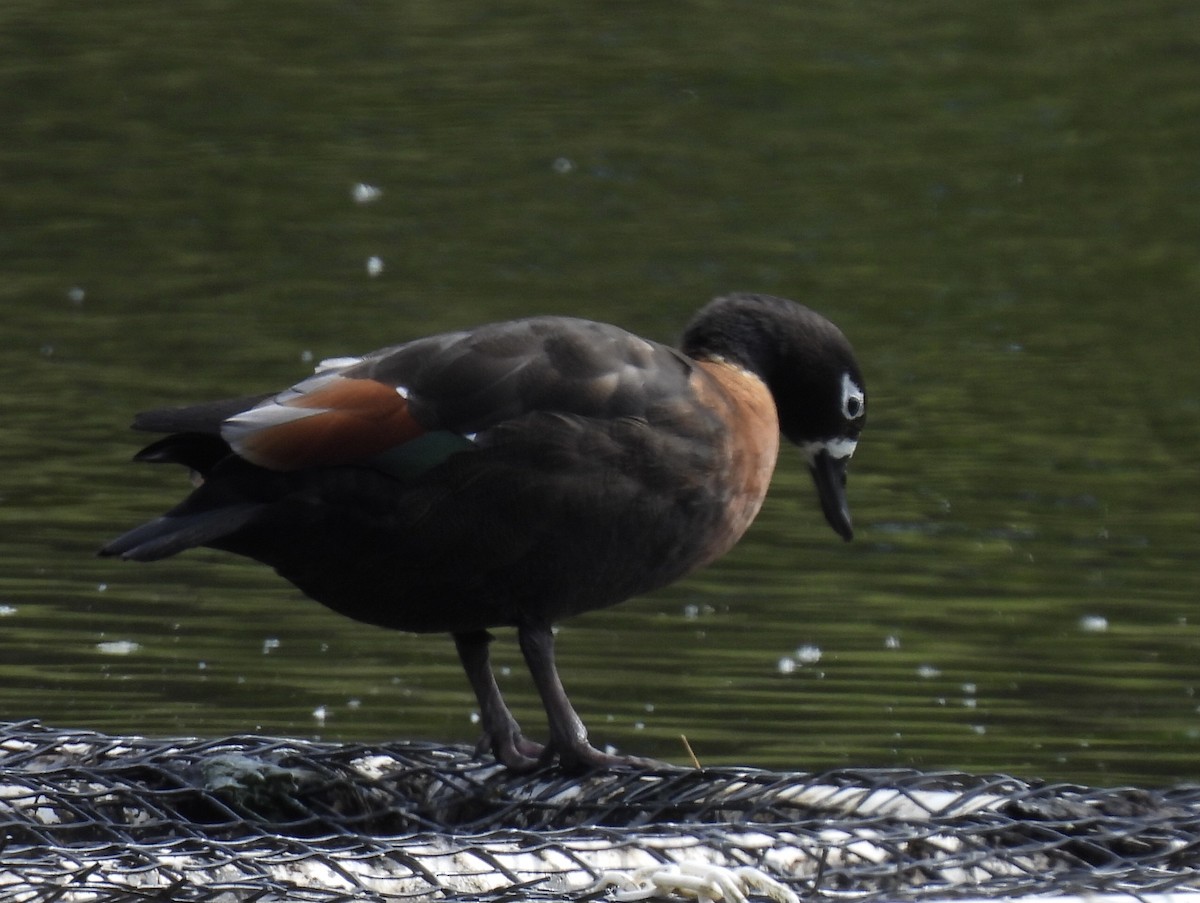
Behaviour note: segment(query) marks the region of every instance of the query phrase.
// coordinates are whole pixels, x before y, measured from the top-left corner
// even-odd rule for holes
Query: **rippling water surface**
[[[887,764],[986,770],[1099,783],[1199,780],[1200,516],[1200,255],[1200,9],[1186,2],[803,4],[509,4],[488,12],[475,3],[87,4],[26,0],[0,10],[2,444],[0,457],[0,716],[116,731],[206,735],[250,731],[350,739],[474,739],[473,704],[448,639],[387,633],[331,615],[258,565],[204,550],[146,567],[93,558],[99,542],[170,505],[187,489],[183,474],[127,464],[138,440],[125,428],[134,410],[290,385],[322,357],[368,350],[428,332],[543,311],[603,318],[667,341],[710,295],[739,288],[789,295],[825,311],[849,333],[865,366],[873,407],[849,485],[859,536],[846,546],[824,526],[798,457],[785,451],[769,502],[749,536],[721,563],[667,590],[562,626],[563,678],[598,742],[683,762],[682,734],[703,761],[789,768]],[[502,684],[534,736],[542,719],[509,635],[501,638]]]

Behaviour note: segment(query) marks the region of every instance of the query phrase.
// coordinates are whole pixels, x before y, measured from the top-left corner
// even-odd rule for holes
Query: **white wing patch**
[[[329,408],[294,405],[293,401],[323,388],[335,379],[340,379],[341,368],[325,367],[331,361],[324,361],[319,365],[317,374],[305,380],[250,409],[226,419],[221,425],[220,432],[223,439],[237,450],[244,438],[258,431],[326,413]],[[349,361],[358,359],[344,358],[336,360]]]
[[[318,363],[314,370],[314,374],[321,375],[333,371],[341,371],[358,364],[362,362],[363,358],[359,357],[345,356],[325,359]]]
[[[260,430],[322,414],[327,409],[317,408],[289,407],[270,401],[227,419],[221,425],[220,431],[222,438],[236,449],[243,438]]]
[[[292,387],[277,394],[274,398],[260,404],[255,410],[259,408],[267,408],[273,405],[287,405],[297,399],[320,390],[333,381],[341,378],[339,370],[322,370],[316,375],[304,380]]]

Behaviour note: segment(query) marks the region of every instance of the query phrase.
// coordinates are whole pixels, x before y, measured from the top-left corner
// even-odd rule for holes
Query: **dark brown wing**
[[[540,412],[600,419],[653,417],[656,407],[685,394],[693,364],[671,348],[648,341],[612,326],[577,319],[546,317],[489,325],[475,330],[425,338],[354,359],[331,361],[312,377],[223,421],[220,433],[239,456],[273,470],[290,470],[366,461],[436,432],[445,432],[486,444],[488,432],[505,422]],[[463,447],[448,443],[447,452]]]

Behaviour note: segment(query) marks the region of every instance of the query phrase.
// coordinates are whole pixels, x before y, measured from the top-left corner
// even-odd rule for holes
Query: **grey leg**
[[[522,626],[517,630],[520,646],[548,716],[551,738],[545,757],[556,753],[563,769],[570,772],[581,772],[593,768],[602,768],[620,764],[647,764],[633,759],[610,755],[594,748],[588,741],[586,728],[569,701],[558,674],[554,658],[554,639],[550,626]]]
[[[455,644],[466,674],[478,701],[484,734],[480,747],[489,749],[501,763],[512,770],[527,771],[536,768],[543,753],[543,747],[524,738],[518,724],[503,699],[490,664],[489,645],[493,638],[486,630],[454,634]]]

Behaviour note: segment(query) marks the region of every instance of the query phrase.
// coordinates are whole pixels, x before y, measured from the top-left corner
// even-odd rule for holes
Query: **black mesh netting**
[[[870,901],[1013,896],[1200,894],[1200,786],[1159,790],[1106,789],[895,769],[783,774],[737,768],[624,771],[570,779],[552,770],[515,777],[462,748],[413,743],[342,745],[248,736],[214,740],[158,740],[59,730],[24,722],[0,725],[0,899],[18,901],[181,900],[198,901],[571,900],[676,896],[742,902],[746,897]]]

